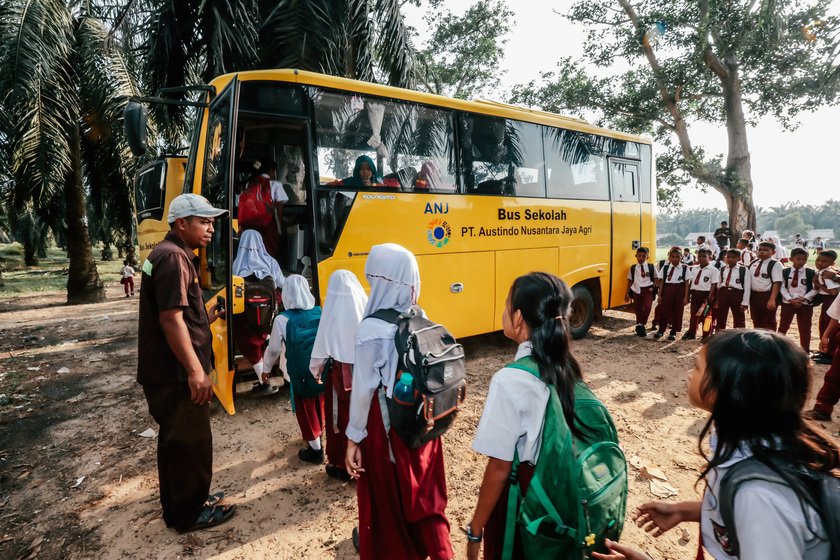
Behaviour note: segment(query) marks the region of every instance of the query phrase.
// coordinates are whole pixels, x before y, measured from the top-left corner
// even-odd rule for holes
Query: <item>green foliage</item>
[[[504,48],[514,15],[504,0],[479,0],[467,9],[463,16],[456,16],[450,10],[443,8],[440,2],[432,2],[424,18],[426,28],[418,32],[418,38],[425,40],[426,46],[418,52],[418,87],[429,92],[464,99],[473,98],[498,86],[501,73],[499,66],[504,54]]]
[[[794,237],[796,233],[804,234],[813,227],[811,224],[806,224],[802,216],[799,212],[793,212],[775,220],[774,225],[779,234],[782,239],[790,238]]]
[[[675,193],[684,185],[700,183],[751,203],[751,179],[743,158],[750,159],[746,141],[746,126],[769,114],[787,128],[795,127],[797,114],[837,101],[840,19],[829,13],[830,0],[699,0],[618,0],[614,1],[578,0],[567,13],[567,18],[588,28],[584,60],[563,59],[557,72],[543,74],[543,83],[534,82],[516,90],[516,100],[560,112],[595,112],[597,122],[633,132],[652,134],[662,148],[658,161],[660,195],[665,206],[674,207]],[[731,141],[727,155],[706,154],[691,142],[689,125],[694,122],[716,123],[728,128]]]

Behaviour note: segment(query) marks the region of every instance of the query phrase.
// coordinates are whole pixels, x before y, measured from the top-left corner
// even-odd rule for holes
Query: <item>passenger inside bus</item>
[[[341,185],[355,188],[368,187],[382,185],[383,179],[378,174],[376,166],[372,159],[366,155],[361,155],[356,160],[352,176],[341,181]]]

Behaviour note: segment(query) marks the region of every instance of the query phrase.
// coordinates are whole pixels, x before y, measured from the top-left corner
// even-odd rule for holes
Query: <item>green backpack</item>
[[[624,524],[628,487],[628,478],[625,456],[619,447],[616,429],[608,411],[583,381],[575,385],[575,422],[585,436],[582,440],[573,435],[564,417],[561,403],[554,386],[549,385],[550,395],[545,415],[539,457],[526,496],[522,498],[517,478],[519,460],[517,452],[514,459],[508,505],[503,554],[503,560],[511,559],[513,550],[515,531],[519,531],[525,555],[529,560],[587,558],[593,551],[606,552],[605,539],[618,540]],[[541,379],[536,362],[529,355],[507,366],[527,372]]]

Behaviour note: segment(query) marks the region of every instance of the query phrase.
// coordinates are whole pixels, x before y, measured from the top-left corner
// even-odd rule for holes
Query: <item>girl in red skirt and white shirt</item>
[[[562,280],[551,274],[535,272],[516,279],[512,285],[502,317],[504,335],[519,344],[515,360],[531,354],[538,365],[541,378],[507,367],[500,369],[492,378],[484,409],[473,444],[473,450],[489,457],[472,521],[467,525],[468,537],[467,559],[474,560],[478,558],[480,543],[484,539],[484,559],[501,559],[504,540],[507,497],[510,487],[509,477],[516,450],[520,461],[518,479],[523,495],[527,492],[539,454],[544,416],[550,393],[548,383],[555,385],[568,425],[574,427],[574,384],[582,378],[580,366],[571,352],[571,338],[567,319],[572,296],[570,289]],[[513,559],[525,558],[517,537],[514,544]]]
[[[325,394],[326,472],[329,476],[345,481],[351,479],[345,468],[345,460],[347,439],[345,433],[348,422],[355,348],[355,333],[363,317],[368,298],[355,275],[348,270],[336,270],[330,277],[324,306],[310,361],[310,372],[326,384]],[[329,371],[322,371],[330,358],[332,363]]]
[[[404,313],[417,303],[420,292],[420,277],[416,259],[412,253],[397,244],[383,244],[372,247],[366,263],[365,272],[371,289],[365,316],[357,331],[349,423],[346,432],[348,438],[346,464],[349,474],[356,479],[359,514],[359,552],[362,560],[381,559],[418,560],[429,557],[435,560],[447,560],[454,557],[450,540],[450,526],[445,514],[447,496],[442,440],[438,438],[415,449],[409,448],[395,432],[390,431],[384,396],[392,396],[398,364],[398,355],[394,340],[397,326],[369,316],[380,309],[393,309]]]

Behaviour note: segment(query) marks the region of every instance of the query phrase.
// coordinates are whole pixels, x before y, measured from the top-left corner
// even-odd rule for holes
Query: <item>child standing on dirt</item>
[[[293,407],[303,438],[309,445],[299,451],[298,456],[302,461],[320,465],[324,460],[324,453],[320,438],[324,428],[324,385],[313,377],[309,369],[312,351],[321,315],[321,308],[317,307],[308,282],[304,277],[294,274],[286,278],[283,285],[282,300],[285,310],[275,318],[270,339],[263,358],[265,371],[271,371],[285,344],[287,363],[287,373],[290,379]]]
[[[812,506],[801,484],[791,486],[754,477],[745,479],[734,494],[732,523],[727,527],[723,515],[722,482],[729,470],[752,458],[768,470],[802,468],[835,477],[840,463],[840,450],[829,436],[803,417],[802,409],[808,397],[810,374],[807,355],[788,338],[771,332],[750,330],[728,330],[711,338],[696,357],[693,370],[689,375],[688,398],[692,405],[711,414],[699,438],[701,446],[710,435],[711,454],[700,477],[706,484],[703,500],[690,502],[655,502],[642,505],[637,512],[636,523],[656,538],[685,521],[700,522],[703,548],[715,560],[772,558],[826,560],[832,557],[831,545],[821,517]],[[612,554],[592,554],[597,560],[646,559],[647,555],[616,543],[611,543]]]
[[[121,271],[122,277],[120,281],[123,285],[125,293],[125,297],[128,298],[134,295],[135,291],[134,286],[134,279],[135,271],[129,264],[128,259],[123,261],[124,266]]]
[[[644,338],[647,334],[646,325],[651,312],[654,298],[654,288],[657,277],[655,267],[647,262],[649,254],[649,249],[641,246],[636,252],[637,263],[632,265],[628,273],[628,285],[626,297],[633,302],[637,321],[635,329],[637,335]]]
[[[330,277],[322,315],[312,352],[310,370],[313,376],[325,383],[326,454],[327,458],[326,472],[328,476],[345,481],[351,480],[345,465],[347,439],[345,432],[348,423],[355,348],[355,333],[363,317],[368,298],[355,275],[348,270],[336,270]]]
[[[818,295],[814,302],[814,306],[820,306],[819,327],[819,337],[822,338],[829,323],[830,318],[827,311],[840,291],[840,284],[824,274],[829,268],[834,266],[837,258],[837,253],[833,250],[824,250],[820,251],[815,261],[815,268],[817,273],[814,279],[815,286],[818,291]],[[812,357],[816,363],[827,364],[831,363],[831,353],[824,353],[817,351]]]
[[[348,438],[346,460],[347,471],[356,481],[359,516],[359,528],[353,538],[358,541],[361,560],[387,560],[398,558],[448,560],[454,558],[450,538],[450,525],[445,513],[447,497],[442,437],[411,449],[395,431],[386,428],[387,412],[386,395],[394,395],[399,359],[395,341],[398,326],[370,316],[378,311],[391,309],[404,313],[417,303],[420,293],[420,274],[415,255],[399,245],[388,243],[372,247],[366,262],[365,273],[371,288],[365,315],[357,331],[349,423],[346,432]]]
[[[677,333],[682,330],[685,300],[688,296],[688,286],[686,282],[689,267],[681,262],[681,253],[679,247],[671,248],[668,263],[664,264],[661,271],[658,308],[662,309],[658,331],[654,338],[661,338],[665,333],[666,329],[670,326],[669,340],[675,340]]]
[[[815,270],[807,266],[808,255],[807,250],[801,247],[796,247],[790,251],[790,259],[792,267],[783,269],[783,279],[780,291],[782,299],[781,309],[778,332],[785,335],[796,317],[801,347],[806,353],[810,352],[810,348],[814,298],[818,295],[818,290],[814,287]]]
[[[777,327],[777,299],[781,286],[783,265],[774,257],[776,253],[776,245],[771,242],[761,242],[758,247],[758,257],[750,266],[749,273],[751,277],[750,313],[754,328],[775,331]]]
[[[717,300],[715,304],[716,321],[715,330],[720,331],[725,330],[730,310],[733,317],[733,328],[745,328],[745,312],[749,305],[750,289],[750,277],[747,273],[747,268],[740,263],[741,252],[737,249],[731,249],[725,252],[725,266],[720,269],[720,282],[717,294]]]
[[[698,253],[698,263],[690,272],[688,276],[689,295],[684,301],[684,305],[690,304],[690,321],[689,330],[683,335],[682,340],[696,340],[696,332],[704,307],[714,303],[720,276],[720,271],[711,264],[711,250],[702,248]]]

